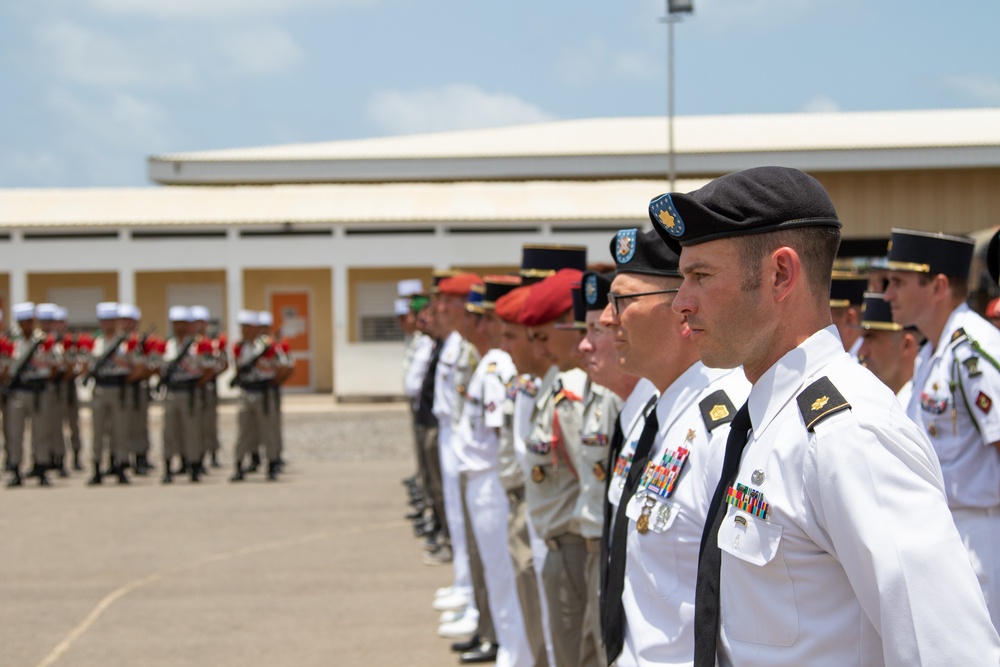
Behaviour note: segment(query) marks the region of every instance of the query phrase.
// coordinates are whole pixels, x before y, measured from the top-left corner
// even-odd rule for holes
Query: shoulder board
[[[845,409],[851,409],[850,405],[829,379],[825,376],[810,385],[797,396],[797,402],[804,419],[807,430],[812,432],[816,424],[828,416]]]
[[[734,418],[737,410],[729,398],[725,391],[720,389],[714,392],[699,402],[699,407],[707,429],[710,432],[720,425],[731,422]]]
[[[486,368],[486,372],[491,373],[495,373],[497,369],[497,364],[494,362],[490,362]]]
[[[954,343],[968,336],[962,327],[961,327],[953,332],[951,339],[951,343]]]

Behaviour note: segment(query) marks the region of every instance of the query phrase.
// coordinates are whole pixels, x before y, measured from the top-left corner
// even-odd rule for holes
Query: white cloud
[[[191,84],[196,79],[193,65],[159,49],[147,40],[124,40],[105,33],[99,33],[77,24],[61,21],[41,28],[36,35],[42,57],[47,58],[50,66],[58,78],[76,84],[103,86],[129,85],[156,88]]]
[[[567,82],[573,84],[583,84],[597,81],[638,80],[652,79],[665,74],[666,64],[655,60],[647,54],[639,52],[612,52],[605,41],[599,38],[593,38],[562,56],[556,66],[562,77]]]
[[[555,118],[535,106],[513,95],[500,93],[488,93],[467,85],[452,85],[429,89],[422,89],[408,92],[384,91],[376,94],[368,105],[367,114],[369,118],[387,131],[393,133],[412,133],[493,127],[505,125],[550,121]]]
[[[313,8],[334,8],[372,4],[378,0],[89,0],[89,4],[100,12],[110,15],[136,15],[164,19],[221,18],[287,14],[300,9]]]
[[[841,110],[839,104],[832,97],[825,95],[817,95],[806,102],[801,109],[802,112],[811,113],[822,113],[837,112]]]
[[[130,94],[116,92],[100,96],[95,100],[87,99],[66,90],[58,89],[49,92],[46,101],[51,110],[62,119],[62,124],[69,136],[76,136],[102,150],[108,148],[153,152],[170,142],[169,119],[165,111],[157,105]]]
[[[271,27],[260,27],[226,35],[221,38],[219,45],[220,50],[237,71],[255,75],[273,75],[290,69],[303,60],[303,53],[291,36],[285,31]]]
[[[946,86],[957,92],[968,96],[977,102],[990,105],[1000,105],[1000,81],[997,77],[977,74],[951,76],[945,79]]]

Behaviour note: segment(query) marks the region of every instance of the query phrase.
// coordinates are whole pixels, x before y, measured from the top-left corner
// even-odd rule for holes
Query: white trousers
[[[532,667],[532,654],[525,629],[507,537],[509,504],[497,470],[466,473],[466,501],[474,534],[483,566],[490,610],[499,649],[496,663],[497,667]]]
[[[957,529],[969,554],[975,573],[982,589],[989,613],[994,626],[1000,633],[1000,507],[985,509],[954,509],[953,516]]]
[[[475,609],[469,559],[467,539],[464,520],[459,472],[459,463],[452,444],[452,426],[448,415],[439,419],[439,456],[442,480],[442,490],[445,512],[445,518],[448,528],[452,548],[453,582],[452,587],[454,592],[465,596],[469,601],[469,607]]]

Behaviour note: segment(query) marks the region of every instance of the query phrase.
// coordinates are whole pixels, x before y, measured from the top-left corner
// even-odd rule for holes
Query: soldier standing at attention
[[[155,362],[153,358],[155,349],[155,339],[149,334],[139,335],[139,323],[142,314],[139,308],[131,304],[119,304],[118,312],[121,331],[126,335],[126,350],[135,370],[126,386],[126,409],[129,421],[128,449],[133,458],[135,475],[146,475],[152,468],[148,456],[150,442],[148,427],[149,390],[148,379],[152,375]]]
[[[1000,409],[994,414],[993,403],[1000,395],[1000,331],[967,306],[968,274],[975,246],[971,238],[893,229],[888,257],[889,283],[885,295],[897,324],[915,326],[927,339],[916,360],[911,397],[906,407],[907,415],[919,425],[929,437],[941,465],[949,508],[969,555],[987,603],[994,626],[1000,627],[1000,430]]]
[[[57,335],[61,338],[63,350],[66,358],[66,369],[61,381],[60,407],[62,414],[61,421],[69,431],[69,452],[72,457],[72,470],[82,471],[81,456],[81,442],[79,422],[79,398],[76,380],[82,371],[84,358],[89,358],[89,352],[92,339],[86,335],[73,335],[68,329],[68,313],[66,308],[60,307],[57,312],[56,327]],[[62,433],[63,426],[59,426]]]
[[[216,378],[228,368],[228,356],[226,352],[225,335],[220,336],[223,344],[220,349],[218,340],[212,338],[208,330],[208,323],[211,317],[209,309],[204,306],[191,306],[191,310],[196,335],[200,336],[201,353],[205,366],[212,369],[212,373],[200,390],[203,403],[203,425],[204,449],[209,459],[211,467],[215,468],[219,466],[218,461],[219,440],[218,435],[218,394]]]
[[[681,282],[677,255],[668,249],[653,231],[620,230],[610,245],[617,267],[602,323],[614,329],[621,369],[652,381],[660,396],[637,441],[631,438],[620,453],[629,463],[615,468],[609,500],[614,507],[602,620],[607,661],[621,667],[648,664],[684,664],[690,661],[694,646],[693,617],[698,550],[704,520],[721,464],[728,424],[750,389],[739,370],[708,368],[700,361],[685,318],[671,310],[672,299]]]
[[[20,470],[23,454],[24,433],[27,421],[31,426],[31,438],[35,469],[38,473],[39,485],[49,486],[44,467],[36,456],[44,447],[45,425],[40,422],[38,409],[41,393],[52,374],[52,368],[46,357],[47,336],[35,328],[35,304],[30,301],[13,305],[13,317],[17,326],[11,337],[12,349],[9,358],[7,410],[4,421],[7,450],[7,468],[13,475],[6,486],[15,487],[23,485]]]
[[[127,384],[136,372],[126,347],[127,335],[118,327],[118,303],[102,302],[97,305],[97,317],[101,331],[95,340],[88,366],[87,377],[94,380],[92,403],[92,415],[93,437],[92,441],[93,475],[88,484],[97,485],[102,484],[102,469],[104,453],[109,452],[108,474],[116,476],[119,483],[125,484],[129,482],[125,472],[129,458],[129,433],[130,421],[127,406]]]
[[[276,461],[278,450],[274,437],[274,429],[270,421],[274,407],[271,403],[271,382],[275,374],[274,364],[269,361],[278,354],[273,340],[269,336],[258,335],[258,313],[242,309],[238,315],[242,339],[234,345],[234,361],[236,365],[236,373],[233,382],[240,390],[237,441],[234,454],[235,468],[231,481],[238,482],[244,479],[243,461],[263,446],[269,461]],[[274,465],[268,464],[268,480],[276,479],[277,471]]]
[[[532,416],[532,430],[526,441],[527,459],[526,500],[531,521],[548,548],[542,572],[542,582],[547,603],[554,657],[556,666],[596,664],[598,648],[584,629],[587,595],[586,575],[587,547],[574,513],[580,490],[582,399],[586,376],[579,368],[579,331],[556,329],[556,325],[568,323],[573,319],[571,286],[581,280],[582,272],[575,269],[563,269],[533,286],[518,318],[527,328],[536,356],[550,365],[539,387]]]
[[[39,451],[34,453],[35,461],[43,461],[42,465],[47,469],[56,470],[60,477],[69,476],[63,465],[65,446],[62,430],[60,387],[66,368],[65,354],[61,342],[61,337],[57,337],[56,323],[59,307],[53,303],[43,303],[36,306],[36,320],[47,340],[43,344],[47,351],[46,358],[51,367],[51,374],[39,396],[38,412],[37,417],[40,425],[44,425],[45,432]],[[28,476],[35,476],[38,466]]]
[[[722,176],[690,194],[670,193],[652,200],[649,213],[661,238],[679,255],[683,280],[672,309],[685,318],[704,365],[714,368],[742,368],[753,388],[731,422],[722,469],[702,535],[695,609],[695,665],[812,665],[1000,665],[1000,638],[992,627],[980,589],[948,508],[939,464],[923,432],[904,413],[890,390],[846,353],[831,320],[829,302],[831,269],[840,241],[840,224],[830,198],[817,180],[798,170],[763,166]]]
[[[199,389],[208,379],[212,372],[211,367],[205,367],[197,348],[199,340],[193,329],[193,321],[189,308],[182,306],[172,306],[167,314],[174,334],[168,341],[158,372],[161,383],[165,384],[167,391],[164,403],[164,423],[163,427],[164,469],[163,483],[173,483],[171,462],[176,455],[182,458],[181,472],[189,472],[191,482],[200,481],[204,451],[202,433],[202,405]]]

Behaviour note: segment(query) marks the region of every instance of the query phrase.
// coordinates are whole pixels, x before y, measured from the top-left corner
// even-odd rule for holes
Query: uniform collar
[[[781,409],[799,393],[823,368],[836,359],[847,356],[835,326],[831,325],[812,335],[801,344],[784,355],[753,384],[748,400],[752,427],[756,438],[763,433]]]
[[[972,311],[964,301],[952,311],[943,329],[934,352],[930,356],[932,359],[941,357],[952,344],[952,334],[961,326],[960,322],[964,319],[965,314]]]
[[[726,373],[731,369],[709,369],[700,361],[696,361],[675,380],[663,393],[657,403],[657,417],[661,430],[673,423],[680,414],[690,406],[691,402],[699,397],[703,391],[718,375]]]

